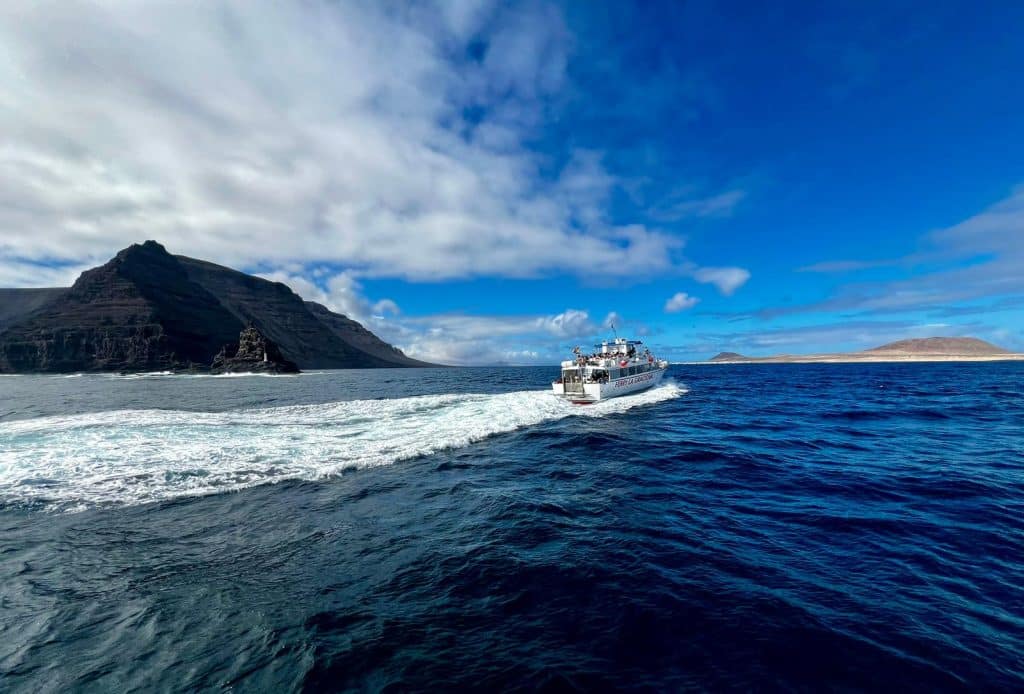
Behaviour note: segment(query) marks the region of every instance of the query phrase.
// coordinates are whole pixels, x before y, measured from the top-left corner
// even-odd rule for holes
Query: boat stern
[[[602,393],[601,384],[595,383],[591,383],[583,384],[582,389],[576,388],[566,391],[564,384],[556,381],[552,385],[553,393],[559,397],[575,404],[591,404],[602,400]]]

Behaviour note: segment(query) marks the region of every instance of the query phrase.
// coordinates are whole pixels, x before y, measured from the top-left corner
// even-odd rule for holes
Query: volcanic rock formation
[[[214,357],[210,370],[212,374],[235,373],[273,373],[277,374],[298,373],[299,369],[295,363],[286,359],[276,344],[269,340],[254,327],[248,326],[240,334],[238,342],[227,345]]]
[[[197,259],[171,255],[159,243],[149,241],[126,248],[104,265],[84,272],[70,289],[22,290],[0,289],[0,372],[52,372],[206,370],[224,345],[236,342],[243,328],[250,325],[279,349],[284,359],[304,368],[347,368],[432,366],[410,358],[379,339],[358,323],[318,305],[305,302],[286,286]]]

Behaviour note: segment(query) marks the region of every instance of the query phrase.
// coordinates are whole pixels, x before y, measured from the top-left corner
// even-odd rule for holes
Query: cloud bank
[[[73,0],[52,4],[15,0],[0,6],[0,239],[0,286],[68,286],[82,270],[105,261],[128,244],[156,238],[172,252],[207,259],[287,283],[301,295],[355,318],[415,356],[453,363],[548,359],[557,342],[593,336],[612,325],[647,333],[643,324],[628,326],[614,313],[599,321],[583,308],[533,316],[406,316],[395,300],[366,298],[362,283],[375,277],[427,282],[484,277],[532,278],[566,274],[613,284],[661,276],[689,276],[731,295],[750,277],[742,268],[702,268],[682,256],[683,239],[658,226],[682,219],[727,216],[746,197],[742,190],[684,192],[634,221],[615,218],[614,198],[636,184],[611,172],[604,153],[570,142],[540,142],[566,100],[579,97],[569,79],[575,41],[558,7],[536,1],[509,7],[486,0],[402,4],[315,0],[299,3],[252,1],[126,3],[109,0]],[[546,347],[504,347],[508,344],[545,340]]]
[[[681,243],[672,236],[639,224],[616,225],[608,218],[608,197],[618,182],[604,167],[599,153],[572,149],[554,158],[528,146],[563,88],[572,41],[558,12],[542,5],[505,9],[482,2],[419,4],[398,11],[383,3],[325,2],[120,3],[71,1],[57,4],[13,2],[0,7],[0,127],[6,135],[0,149],[0,261],[11,267],[56,260],[82,264],[102,260],[131,242],[156,237],[174,251],[235,265],[335,262],[362,275],[434,280],[483,276],[532,277],[555,271],[621,277],[668,270]]]

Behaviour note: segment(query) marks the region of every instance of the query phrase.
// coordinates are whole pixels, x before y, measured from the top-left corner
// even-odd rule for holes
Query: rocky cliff
[[[262,373],[285,374],[298,373],[299,369],[295,363],[285,358],[276,344],[264,336],[254,327],[248,326],[240,333],[238,342],[227,345],[214,357],[210,371],[215,374],[232,373]]]
[[[105,265],[85,272],[68,291],[7,328],[0,335],[0,369],[13,372],[124,371],[143,371],[205,367],[221,346],[236,339],[243,325],[210,294],[190,280],[178,262],[158,244],[150,242],[125,249]]]
[[[38,290],[0,290],[0,300],[7,299],[0,308],[0,372],[150,371],[155,370],[206,369],[224,345],[237,342],[241,330],[250,324],[279,348],[284,358],[303,368],[347,368],[427,366],[405,356],[347,318],[319,306],[314,310],[286,286],[206,262],[168,253],[159,243],[151,241],[127,248],[103,266],[84,272],[70,289]]]
[[[271,340],[279,345],[284,354],[304,368],[354,368],[400,366],[403,365],[380,359],[363,352],[342,339],[310,312],[304,300],[284,284],[270,281],[207,262],[181,256],[175,257],[191,279],[218,298],[222,306],[244,325],[252,324]]]

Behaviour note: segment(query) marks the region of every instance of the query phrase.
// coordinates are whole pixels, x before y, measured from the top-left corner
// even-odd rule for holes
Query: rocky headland
[[[298,368],[363,368],[432,366],[409,357],[381,340],[357,322],[317,304],[308,303],[286,286],[201,260],[172,255],[159,243],[149,241],[126,248],[105,264],[84,272],[70,288],[34,289],[0,289],[0,373],[34,373],[180,371],[210,370],[219,355],[223,368],[239,355],[229,353],[232,345],[242,345],[239,335],[249,327],[281,354],[281,363],[292,363]]]
[[[288,374],[299,373],[299,368],[295,363],[285,358],[277,345],[259,332],[255,327],[249,326],[240,333],[238,342],[225,345],[214,358],[210,370],[211,374],[241,373],[257,373]]]

